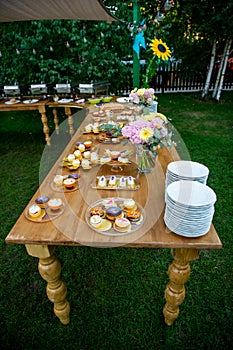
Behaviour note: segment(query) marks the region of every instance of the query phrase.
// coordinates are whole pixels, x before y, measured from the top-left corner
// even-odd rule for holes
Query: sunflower
[[[171,55],[171,52],[167,45],[160,39],[161,40],[155,39],[153,39],[150,44],[152,50],[154,55],[156,55],[163,60],[168,60]]]
[[[153,136],[153,130],[151,128],[147,127],[143,128],[142,128],[139,134],[140,139],[145,142],[147,142],[149,138]]]

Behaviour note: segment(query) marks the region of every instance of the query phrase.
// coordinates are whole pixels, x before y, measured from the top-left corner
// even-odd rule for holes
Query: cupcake
[[[130,221],[126,218],[117,218],[115,221],[114,225],[114,229],[120,232],[125,232],[130,230],[131,226],[131,225]]]
[[[61,199],[59,198],[53,198],[48,201],[48,206],[51,210],[56,212],[57,211],[62,207],[63,203]]]
[[[104,156],[100,158],[100,164],[105,164],[110,162],[111,161],[111,157],[107,156]]]
[[[84,152],[85,150],[85,145],[81,143],[80,145],[79,143],[78,150],[80,150],[80,152]]]
[[[69,154],[67,158],[70,163],[73,163],[71,162],[75,159],[75,155],[73,154]]]
[[[72,165],[74,168],[78,168],[80,165],[80,160],[79,159],[75,159],[72,161]]]
[[[120,152],[118,151],[111,151],[110,154],[111,159],[113,160],[117,160],[120,155]]]
[[[98,215],[94,215],[90,217],[90,223],[93,227],[98,228],[101,226],[102,222],[102,218]]]
[[[83,169],[90,169],[90,161],[87,159],[83,159],[81,163]]]
[[[40,206],[36,205],[37,204],[32,204],[29,208],[29,215],[33,218],[38,218],[41,214],[41,210]]]
[[[47,196],[41,196],[37,198],[36,198],[35,202],[39,207],[43,209],[47,207],[47,202],[49,201],[49,197]]]
[[[121,208],[120,208],[117,206],[112,206],[106,209],[106,218],[112,221],[116,220],[118,218],[122,217],[122,212]]]
[[[97,152],[91,152],[90,159],[92,163],[97,163],[98,161],[98,156]]]
[[[123,206],[125,210],[133,210],[135,207],[135,202],[134,200],[130,198],[131,199],[125,199],[123,203]]]
[[[89,151],[84,151],[83,153],[83,157],[86,159],[90,159],[91,155],[91,152]]]
[[[82,157],[82,156],[81,152],[78,148],[74,153],[75,158],[77,159],[81,159]]]

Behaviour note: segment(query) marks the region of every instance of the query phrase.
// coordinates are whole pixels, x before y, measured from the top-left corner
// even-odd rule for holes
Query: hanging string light
[[[66,47],[69,48],[70,46],[69,42],[67,40],[66,45]]]
[[[50,46],[50,51],[53,52],[54,51],[52,46]]]
[[[35,56],[36,52],[36,51],[33,47],[33,53]]]
[[[19,56],[20,52],[18,49],[17,50],[16,48],[16,52]]]

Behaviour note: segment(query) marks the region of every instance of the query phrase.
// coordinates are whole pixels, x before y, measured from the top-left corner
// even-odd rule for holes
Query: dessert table
[[[25,103],[28,99],[25,98],[24,100],[17,103],[10,103],[10,99],[9,101],[5,101],[5,100],[0,101],[0,112],[3,111],[5,112],[10,111],[25,111],[38,110],[41,116],[41,120],[43,127],[43,131],[45,136],[45,140],[48,145],[50,145],[50,137],[49,133],[48,120],[46,114],[46,105],[50,99],[51,98],[42,99],[44,100],[39,100],[35,99],[36,102],[30,103]]]
[[[165,226],[163,218],[165,206],[165,177],[167,166],[171,161],[180,159],[175,147],[168,149],[164,148],[159,150],[158,159],[152,173],[138,175],[135,160],[135,150],[133,145],[124,141],[117,144],[103,144],[97,140],[98,135],[84,133],[85,127],[91,120],[91,112],[96,107],[92,107],[87,111],[87,115],[30,201],[30,206],[38,196],[60,197],[64,204],[64,210],[61,215],[54,219],[43,222],[34,222],[25,217],[26,208],[23,212],[6,238],[6,244],[24,244],[28,254],[39,259],[38,269],[40,274],[47,282],[47,296],[54,304],[54,313],[64,325],[69,323],[70,306],[66,298],[66,286],[60,278],[61,270],[61,265],[55,255],[55,248],[60,245],[68,247],[75,246],[105,247],[122,247],[127,249],[134,248],[162,249],[167,248],[171,249],[173,260],[168,269],[169,280],[165,290],[165,297],[166,301],[163,311],[166,325],[172,325],[179,314],[179,307],[185,297],[185,285],[190,275],[190,261],[197,259],[201,249],[220,249],[222,244],[215,229],[212,224],[208,233],[203,236],[195,238],[182,237],[173,233]],[[88,139],[93,142],[94,148],[99,154],[103,154],[106,148],[123,151],[132,151],[131,164],[117,168],[112,167],[108,164],[94,166],[89,170],[79,169],[80,179],[78,190],[57,192],[53,185],[54,176],[61,174],[69,174],[70,170],[61,166],[62,160],[75,150],[76,142],[83,142]],[[120,198],[132,198],[143,210],[143,223],[135,231],[120,235],[109,235],[105,232],[99,232],[88,225],[86,215],[88,208],[95,202],[108,198]],[[93,185],[99,176],[113,174],[121,176],[133,175],[137,179],[139,186],[138,190],[116,189],[96,189]]]

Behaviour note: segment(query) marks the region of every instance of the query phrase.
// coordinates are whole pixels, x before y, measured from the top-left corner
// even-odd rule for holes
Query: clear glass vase
[[[149,149],[144,146],[140,144],[136,146],[136,160],[139,172],[142,173],[151,173],[153,170],[155,166],[157,158],[157,156],[152,153]]]

